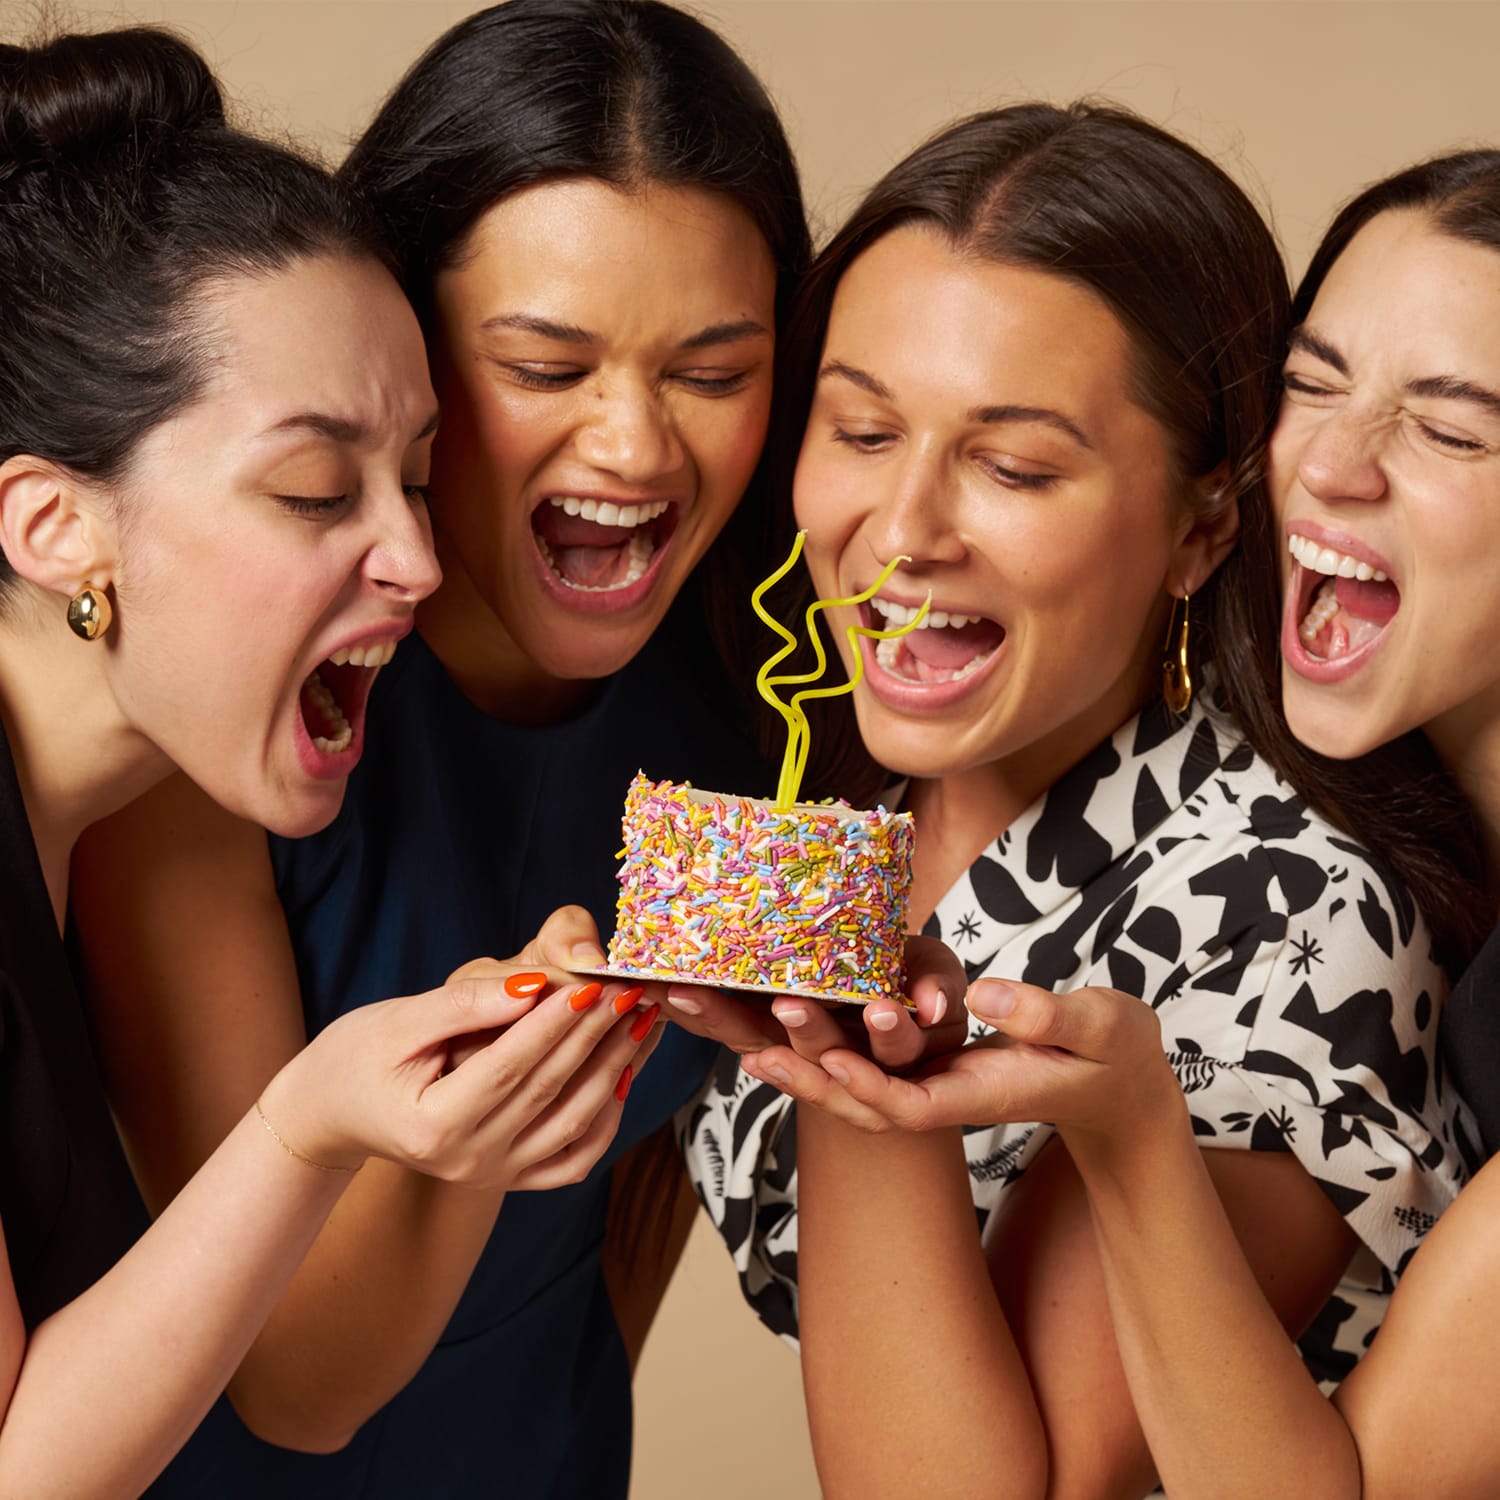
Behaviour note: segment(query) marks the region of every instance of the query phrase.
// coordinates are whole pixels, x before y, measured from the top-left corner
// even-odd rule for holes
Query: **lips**
[[[308,675],[298,691],[298,712],[294,732],[299,758],[306,771],[322,780],[348,775],[361,755],[365,711],[376,673],[394,657],[398,639],[388,636],[383,639],[362,641],[336,650]],[[410,627],[409,621],[400,632],[403,636]]]
[[[948,609],[932,609],[911,632],[894,640],[861,641],[869,687],[876,697],[893,707],[911,711],[935,710],[961,701],[987,676],[1001,656],[1007,632],[999,622],[987,616]],[[916,618],[920,607],[878,595],[861,608],[861,621],[869,629],[890,629],[906,625]]]
[[[1383,559],[1352,539],[1335,539],[1297,530],[1288,533],[1288,548],[1296,563],[1288,586],[1282,645],[1284,659],[1301,675],[1320,682],[1341,681],[1360,669],[1377,652],[1400,608],[1400,591]]]

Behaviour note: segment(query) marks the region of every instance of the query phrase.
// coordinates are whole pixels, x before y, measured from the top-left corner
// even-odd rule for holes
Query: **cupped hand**
[[[379,1155],[439,1178],[489,1190],[551,1187],[582,1179],[613,1139],[631,1081],[657,1043],[660,1004],[645,986],[581,977],[535,963],[533,955],[576,940],[576,919],[555,916],[523,954],[525,963],[477,959],[435,991],[357,1008],[330,1025],[272,1081],[261,1101],[277,1132],[301,1154],[329,1166],[355,1166],[368,1155]]]
[[[813,1063],[790,1048],[769,1049],[744,1065],[793,1096],[867,1131],[921,1131],[957,1126],[1048,1120],[1066,1134],[1109,1134],[1123,1121],[1181,1097],[1162,1049],[1158,1018],[1145,1002],[1113,990],[1085,989],[1059,995],[1031,985],[980,979],[968,993],[969,1010],[995,1033],[928,1061],[910,1077],[897,1076],[851,1048],[830,1048]]]

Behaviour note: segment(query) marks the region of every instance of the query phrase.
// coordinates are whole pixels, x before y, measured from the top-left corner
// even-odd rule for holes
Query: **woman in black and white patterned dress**
[[[1253,584],[1271,565],[1260,461],[1284,336],[1285,286],[1275,249],[1256,212],[1221,171],[1166,133],[1114,111],[1021,106],[956,125],[892,170],[819,259],[791,335],[811,388],[795,496],[819,593],[853,593],[893,554],[909,557],[873,611],[900,620],[931,590],[931,627],[868,655],[855,701],[862,737],[877,759],[911,777],[904,802],[918,817],[914,920],[955,948],[969,972],[1057,990],[1109,984],[1139,997],[1192,1112],[1192,1163],[1217,1192],[1266,1317],[1298,1334],[1320,1379],[1347,1371],[1377,1324],[1393,1277],[1458,1188],[1460,1118],[1435,1066],[1434,1037],[1444,983],[1427,925],[1391,869],[1277,778],[1293,759],[1265,725],[1263,702],[1275,641]],[[867,1006],[861,1042],[891,1075],[844,1048],[831,1018],[800,1001],[777,1001],[777,1027],[698,991],[673,1003],[740,1048],[682,1120],[690,1168],[763,1319],[801,1344],[818,1470],[829,1495],[1145,1494],[1155,1469],[1111,1326],[1107,1283],[1073,1149],[1005,1086],[1014,1051],[930,987],[917,997],[921,1031],[893,1001]],[[928,1056],[918,1083],[894,1075]]]

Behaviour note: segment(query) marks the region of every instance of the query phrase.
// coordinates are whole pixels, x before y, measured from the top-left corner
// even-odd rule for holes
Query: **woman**
[[[743,705],[707,627],[715,603],[744,616],[770,522],[755,477],[768,416],[778,316],[809,251],[793,159],[768,99],[740,60],[711,30],[666,5],[520,0],[472,16],[439,40],[396,88],[342,171],[374,207],[423,323],[444,422],[434,443],[430,506],[443,577],[370,709],[363,760],[340,818],[319,838],[291,843],[225,821],[182,786],[145,803],[91,848],[77,896],[111,1094],[153,1210],[167,1201],[281,1059],[339,1015],[483,953],[511,953],[564,901],[585,907],[548,928],[549,953],[577,969],[602,961],[593,925],[610,921],[621,799],[635,770],[753,789],[768,780]],[[601,1263],[612,1172],[602,1168],[572,1187],[542,1194],[445,1192],[411,1173],[368,1171],[344,1201],[218,1409],[159,1487],[163,1494],[488,1495],[502,1473],[508,1494],[623,1494],[630,1469],[629,1342],[637,1344],[674,1251],[647,1235],[612,1306]],[[659,1129],[702,1081],[714,1050],[674,1031],[636,1083],[606,1165]],[[232,1026],[236,1046],[216,1073],[174,1066]],[[100,961],[124,942],[153,976],[149,993]],[[653,1199],[650,1161],[622,1189],[626,1207]],[[228,950],[236,967],[205,996],[202,963]],[[118,870],[152,869],[122,906]]]
[[[0,756],[0,812],[7,872],[0,936],[0,1049],[5,1149],[0,1155],[0,1492],[128,1497],[141,1491],[216,1397],[330,1211],[372,1153],[491,1192],[576,1136],[576,1118],[549,1120],[503,1080],[531,1055],[593,1054],[592,1089],[576,1102],[585,1121],[616,1116],[615,1080],[641,1050],[622,1028],[571,1013],[565,996],[538,998],[559,976],[502,969],[342,1020],[284,1063],[165,1213],[136,1243],[130,1189],[62,948],[71,849],[80,831],[180,767],[214,797],[288,835],[311,832],[335,816],[358,751],[358,703],[346,698],[354,737],[330,747],[310,689],[335,651],[387,660],[438,579],[422,500],[437,406],[421,368],[419,330],[383,259],[375,229],[319,168],[226,127],[219,89],[200,57],[174,37],[145,29],[0,48]]]
[[[1441,979],[1416,911],[1368,855],[1291,793],[1234,720],[1254,726],[1255,637],[1246,581],[1269,561],[1260,463],[1287,307],[1278,257],[1259,216],[1221,171],[1155,126],[1109,109],[1031,105],[979,116],[939,135],[887,175],[817,261],[789,335],[813,380],[795,498],[819,592],[851,593],[894,554],[910,556],[872,610],[902,620],[927,592],[947,622],[867,655],[855,705],[866,746],[911,781],[905,797],[918,822],[913,918],[955,945],[971,970],[1065,990],[1105,980],[1147,1000],[1161,1022],[1165,1059],[1191,1092],[1195,1160],[1197,1169],[1221,1200],[1269,1322],[1311,1337],[1308,1356],[1326,1365],[1375,1326],[1384,1283],[1454,1191],[1458,1166],[1431,1066]],[[690,1168],[735,1249],[753,1301],[775,1329],[800,1332],[815,1450],[827,1494],[1145,1494],[1153,1465],[1113,1335],[1079,1171],[1047,1120],[973,1084],[1000,1053],[977,1037],[938,1068],[964,1105],[916,1118],[880,1101],[922,1087],[856,1062],[823,1012],[783,999],[775,1012],[794,1040],[743,1059],[751,1081],[717,1080],[686,1118]],[[871,1050],[890,1065],[916,1062],[925,1042],[893,1003],[866,1008]],[[1224,704],[1204,703],[1216,669]]]
[[[1412,167],[1365,190],[1336,217],[1297,293],[1281,414],[1272,446],[1272,487],[1284,540],[1283,692],[1288,724],[1305,743],[1328,756],[1359,757],[1421,735],[1468,801],[1492,865],[1500,815],[1494,792],[1495,539],[1500,518],[1500,370],[1494,354],[1500,319],[1500,151],[1467,151]],[[1495,1166],[1486,1165],[1427,1236],[1396,1291],[1378,1339],[1329,1403],[1286,1351],[1195,1158],[1182,1095],[1160,1063],[1154,1018],[1110,989],[1055,997],[1022,985],[979,985],[969,1003],[1024,1046],[991,1052],[948,1106],[964,1113],[1001,1094],[1055,1119],[1086,1185],[1122,1357],[1158,1470],[1173,1497],[1299,1494],[1313,1473],[1321,1496],[1490,1496],[1500,1484],[1500,1447],[1485,1419],[1493,1392]],[[1457,1141],[1478,1165],[1500,1145],[1493,990],[1497,945],[1492,935],[1446,1003],[1441,1041],[1449,1078],[1473,1104],[1476,1119]],[[1203,1359],[1227,1328],[1235,1359]],[[1475,915],[1494,908],[1492,880],[1469,905]],[[1465,869],[1479,865],[1462,838],[1451,847]],[[892,1091],[868,1071],[850,1089]],[[934,1101],[951,1081],[935,1077],[924,1091]],[[903,1107],[930,1107],[912,1091]]]

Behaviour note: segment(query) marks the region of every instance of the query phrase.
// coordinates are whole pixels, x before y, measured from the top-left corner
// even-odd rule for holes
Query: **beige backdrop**
[[[826,231],[879,173],[927,132],[960,112],[1025,97],[1111,96],[1179,131],[1219,158],[1271,213],[1296,274],[1335,204],[1363,183],[1410,160],[1457,144],[1500,140],[1494,58],[1500,45],[1500,6],[1485,3],[1246,0],[1012,0],[948,0],[718,0],[696,8],[741,48],[780,104],[799,155],[817,228]],[[817,1494],[802,1417],[796,1362],[747,1313],[705,1220],[697,1232],[645,1354],[637,1385],[638,1435],[633,1491],[638,1500],[800,1500]],[[475,6],[447,0],[75,0],[70,11],[94,25],[102,18],[163,20],[178,26],[204,48],[253,124],[294,131],[336,159],[407,62],[433,37]],[[25,25],[28,0],[0,0],[0,37]],[[496,1453],[497,1496],[504,1496],[504,1454]]]

